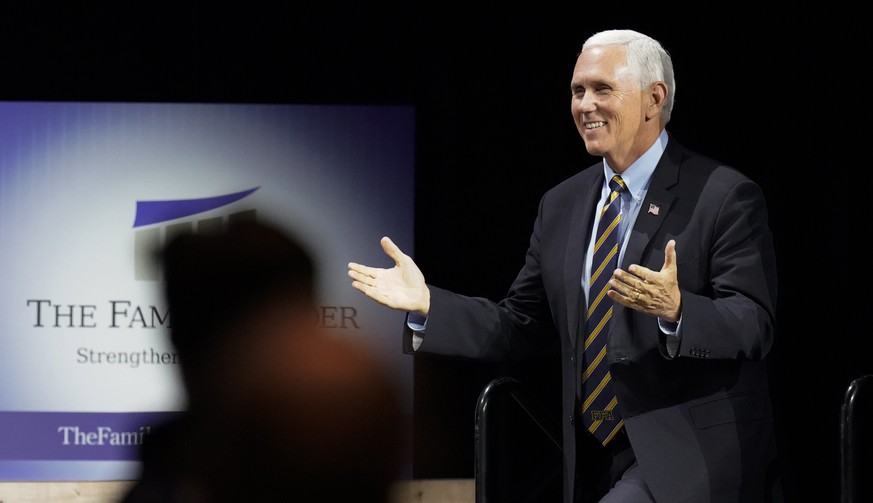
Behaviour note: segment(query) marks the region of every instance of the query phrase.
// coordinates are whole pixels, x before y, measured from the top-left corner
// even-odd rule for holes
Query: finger
[[[675,268],[676,261],[675,240],[671,239],[668,242],[665,248],[665,255],[664,264],[662,270],[665,270]]]
[[[651,270],[637,264],[633,264],[628,267],[627,274],[628,278],[621,278],[626,282],[630,284],[635,280],[641,283],[647,283],[648,281],[647,277]]]
[[[639,289],[647,282],[645,274],[648,269],[634,264],[629,267],[627,272],[620,269],[616,270],[613,276],[614,280],[620,281],[623,286],[625,291],[631,292],[635,289]]]
[[[362,277],[367,277],[371,278],[375,277],[377,269],[375,268],[351,262],[348,265],[349,270],[348,275],[354,279],[362,279]]]
[[[391,306],[388,299],[381,291],[376,288],[357,282],[353,282],[352,286],[365,295],[369,298],[384,305]]]
[[[621,270],[617,270],[609,282],[610,290],[626,298],[633,297],[635,288],[626,280],[628,275]]]
[[[380,241],[384,252],[390,257],[397,263],[399,264],[405,255],[401,250],[389,237],[385,236]]]
[[[607,296],[612,300],[620,304],[625,306],[630,307],[634,304],[636,295],[633,289],[611,289],[607,291]]]
[[[348,272],[348,276],[355,282],[365,283],[370,277],[358,271],[350,269]]]
[[[358,280],[353,280],[351,286],[355,289],[369,296],[372,288],[368,285]]]

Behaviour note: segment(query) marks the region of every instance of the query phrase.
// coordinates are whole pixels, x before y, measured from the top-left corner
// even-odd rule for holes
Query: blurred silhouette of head
[[[218,231],[182,233],[170,240],[160,254],[164,275],[165,295],[169,307],[171,340],[180,357],[182,373],[189,396],[189,406],[198,401],[200,392],[207,392],[209,376],[215,373],[216,355],[237,344],[245,344],[252,333],[239,329],[272,304],[297,313],[301,324],[315,323],[315,264],[308,250],[298,239],[271,223],[246,220],[233,223]]]

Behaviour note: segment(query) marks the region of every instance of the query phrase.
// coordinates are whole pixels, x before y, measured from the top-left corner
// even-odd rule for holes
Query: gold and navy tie
[[[617,265],[619,245],[619,224],[621,219],[619,194],[627,188],[620,176],[616,175],[610,181],[611,193],[607,202],[602,209],[598,226],[591,267],[583,358],[582,395],[584,402],[581,408],[581,415],[583,423],[592,434],[605,446],[621,429],[623,422],[617,406],[617,399],[613,391],[606,353],[606,341],[613,312],[613,302],[606,294],[609,288],[608,283]]]

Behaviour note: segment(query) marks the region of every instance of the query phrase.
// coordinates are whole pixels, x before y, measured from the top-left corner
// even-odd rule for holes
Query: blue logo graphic
[[[205,198],[153,201],[137,201],[135,221],[133,227],[138,227],[190,216],[224,206],[239,200],[255,192],[260,187],[256,187],[251,189],[230,194]]]

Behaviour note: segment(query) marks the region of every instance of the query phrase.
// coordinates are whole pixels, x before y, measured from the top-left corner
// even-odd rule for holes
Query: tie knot
[[[610,188],[615,192],[619,192],[620,193],[627,189],[626,185],[622,178],[618,174],[612,177],[609,183]]]

